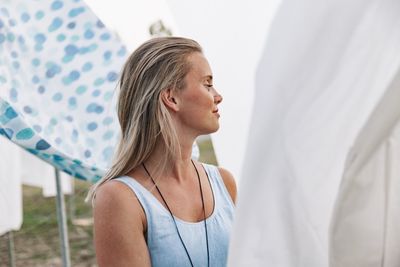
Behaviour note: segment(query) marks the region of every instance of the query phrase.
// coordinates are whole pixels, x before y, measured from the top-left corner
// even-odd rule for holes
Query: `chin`
[[[211,134],[217,132],[218,131],[220,126],[219,125],[219,124],[209,129],[209,132],[206,134]]]

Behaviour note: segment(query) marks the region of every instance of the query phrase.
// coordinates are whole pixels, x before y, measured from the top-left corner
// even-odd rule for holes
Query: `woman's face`
[[[202,53],[197,52],[190,55],[187,59],[190,64],[190,70],[185,78],[185,87],[177,93],[179,109],[177,113],[179,119],[182,124],[188,131],[192,131],[196,135],[208,134],[217,131],[219,127],[219,120],[218,105],[222,100],[222,96],[217,92],[213,86],[213,79],[211,69],[207,60]]]

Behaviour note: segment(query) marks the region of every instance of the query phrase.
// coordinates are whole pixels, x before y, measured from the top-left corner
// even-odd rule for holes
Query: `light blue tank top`
[[[190,262],[179,238],[169,211],[145,188],[134,179],[127,176],[123,176],[115,179],[124,183],[130,187],[136,195],[145,212],[147,221],[147,243],[152,263],[152,267],[190,267]],[[203,164],[209,178],[214,197],[215,203],[213,213],[206,219],[207,225],[210,260],[210,266],[215,267],[222,267],[226,266],[230,232],[234,213],[234,205],[217,168],[211,165]],[[204,225],[204,221],[198,222],[188,222],[175,217],[176,222],[183,240],[195,267],[207,267],[207,251]]]

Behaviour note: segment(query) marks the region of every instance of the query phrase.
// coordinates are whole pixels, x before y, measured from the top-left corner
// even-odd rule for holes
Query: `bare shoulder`
[[[145,240],[145,215],[138,200],[132,190],[124,184],[118,181],[109,181],[98,188],[94,202],[94,239],[96,250],[96,255],[99,266],[132,266],[132,263],[136,263],[136,266],[150,266],[150,261],[148,251]]]
[[[96,196],[94,202],[94,210],[105,215],[109,212],[113,213],[113,215],[117,215],[119,212],[124,213],[125,211],[129,211],[134,212],[131,214],[140,215],[141,207],[135,195],[130,188],[124,184],[120,182],[111,180],[105,183],[98,188],[96,192]],[[118,209],[115,208],[118,207]]]
[[[136,196],[128,186],[118,181],[111,180],[105,183],[98,188],[94,202],[94,211],[95,219],[100,217],[102,219],[113,220],[117,218],[119,222],[135,223],[139,229],[145,230],[146,222],[146,218],[143,210]]]
[[[235,180],[232,174],[227,170],[221,167],[218,167],[218,169],[225,185],[234,203],[236,203],[237,191],[236,181]]]

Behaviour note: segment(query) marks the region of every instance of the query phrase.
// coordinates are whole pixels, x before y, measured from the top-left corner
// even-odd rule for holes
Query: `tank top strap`
[[[134,193],[145,213],[147,222],[150,225],[154,220],[157,221],[157,217],[161,215],[162,216],[168,217],[171,215],[167,211],[151,192],[143,186],[133,178],[128,176],[123,176],[113,179],[120,182],[121,182],[128,186]]]
[[[217,167],[213,165],[203,163],[203,166],[209,178],[210,182],[212,186],[213,192],[215,198],[216,206],[223,206],[234,207],[234,204],[230,194],[229,193],[226,187],[222,177]]]

